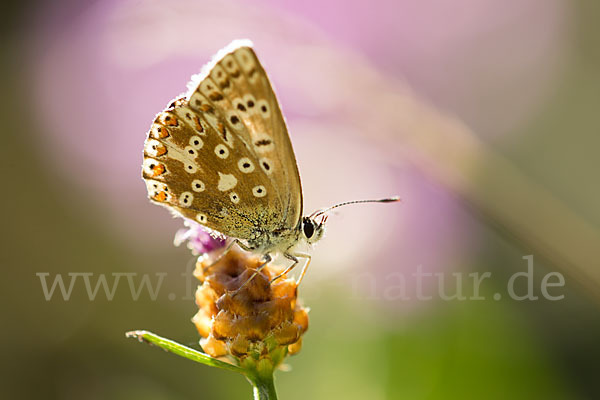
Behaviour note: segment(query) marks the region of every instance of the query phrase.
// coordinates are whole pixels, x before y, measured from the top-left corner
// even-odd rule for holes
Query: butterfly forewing
[[[300,182],[294,155],[280,109],[267,77],[251,48],[239,46],[223,53],[206,73],[195,89],[186,97],[175,101],[156,118],[145,144],[143,172],[150,198],[180,214],[228,236],[252,240],[261,233],[294,228],[299,221],[302,208]]]
[[[299,175],[295,158],[283,116],[272,88],[264,69],[251,48],[246,45],[235,46],[235,43],[222,51],[207,76],[201,80],[196,90],[192,93],[190,101],[191,106],[205,109],[214,108],[218,112],[226,111],[224,117],[229,122],[238,122],[232,126],[255,154],[261,168],[273,183],[283,208],[281,226],[289,228],[297,224],[302,214],[302,193]]]
[[[250,113],[255,127],[251,132],[254,149],[263,161],[261,165],[269,172],[275,186],[281,189],[285,223],[289,227],[295,226],[301,218],[302,212],[302,192],[299,174],[295,157],[283,115],[276,97],[265,71],[251,47],[242,46],[231,55],[240,65],[250,92],[255,93],[255,96],[245,96],[247,110],[251,109]],[[250,109],[249,104],[255,99],[255,106]],[[221,61],[226,63],[227,59]],[[273,165],[268,164],[273,161]]]

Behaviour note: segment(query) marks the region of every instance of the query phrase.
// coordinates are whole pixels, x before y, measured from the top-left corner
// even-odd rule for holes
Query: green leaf
[[[151,332],[141,330],[139,331],[126,332],[126,337],[131,338],[137,338],[139,341],[155,345],[165,350],[202,364],[227,370],[240,373],[246,375],[247,371],[235,365],[221,361],[206,354],[173,341],[159,336]]]

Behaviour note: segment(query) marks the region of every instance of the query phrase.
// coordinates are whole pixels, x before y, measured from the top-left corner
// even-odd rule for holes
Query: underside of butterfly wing
[[[176,213],[196,221],[227,236],[252,241],[292,230],[296,227],[302,212],[302,195],[299,176],[293,151],[282,114],[268,79],[253,50],[244,42],[231,45],[218,54],[214,61],[206,67],[187,96],[172,102],[168,108],[156,117],[145,143],[143,173],[151,200],[167,207]]]

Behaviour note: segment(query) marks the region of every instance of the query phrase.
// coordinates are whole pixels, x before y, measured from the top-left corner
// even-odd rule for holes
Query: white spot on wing
[[[184,149],[185,153],[192,157],[196,158],[198,154],[196,150],[191,146],[186,146]]]
[[[257,109],[256,100],[256,99],[253,95],[249,94],[246,94],[243,99],[248,113],[251,114],[255,113]]]
[[[264,118],[268,118],[271,116],[271,112],[270,107],[266,100],[262,99],[264,100],[259,100],[257,104],[257,108],[260,115]]]
[[[218,189],[220,191],[227,191],[234,188],[237,184],[237,179],[231,174],[223,174],[220,172],[218,172],[219,176]]]
[[[192,203],[194,195],[190,192],[184,192],[180,195],[179,200],[179,204],[183,207],[190,207]]]
[[[237,62],[232,54],[227,54],[223,59],[221,63],[225,68],[230,75],[235,79],[239,79],[242,75],[241,72],[238,67]]]
[[[234,108],[237,112],[241,113],[241,115],[246,116],[247,114],[247,108],[245,102],[240,98],[235,98],[232,103]]]
[[[203,105],[207,105],[209,104],[207,100],[202,94],[197,91],[195,91],[192,95],[189,102],[191,108],[195,110],[200,110],[201,112],[201,106]],[[203,115],[205,115],[204,113],[203,111]]]
[[[238,162],[238,167],[241,172],[246,173],[250,173],[254,171],[255,167],[251,160],[246,157],[242,157]]]
[[[267,193],[266,188],[262,185],[257,185],[259,186],[255,186],[252,190],[254,196],[257,197],[264,197]]]
[[[272,151],[274,148],[274,144],[272,138],[268,135],[264,133],[257,133],[254,139],[254,147],[256,151],[260,153],[264,153]]]
[[[154,159],[150,158],[145,158],[143,161],[143,169],[146,174],[150,176],[156,176],[164,174],[162,173],[158,173],[161,171],[159,170],[155,174],[154,167],[158,168],[160,166],[166,171],[166,167],[160,162]]]
[[[196,173],[198,169],[196,165],[189,163],[184,166],[185,171],[191,174]]]
[[[218,93],[217,86],[209,77],[207,77],[201,82],[200,87],[200,92],[206,96],[208,96],[212,93]]]
[[[259,161],[259,163],[263,171],[268,175],[270,175],[273,171],[273,165],[269,159],[267,158],[261,158]]]
[[[213,68],[211,72],[211,79],[218,84],[220,89],[225,93],[229,93],[232,89],[231,83],[228,85],[224,84],[227,80],[227,75],[224,70],[221,66],[217,64]]]
[[[238,62],[246,72],[249,72],[252,68],[256,66],[254,62],[254,58],[249,50],[245,48],[239,48],[234,54]]]
[[[215,147],[215,153],[219,158],[223,159],[227,158],[229,154],[229,150],[228,149],[225,145],[221,144],[220,144]]]
[[[231,192],[230,194],[230,198],[233,203],[235,204],[239,203],[240,199],[236,192]]]
[[[167,202],[171,201],[171,196],[168,188],[166,184],[155,180],[147,179],[146,183],[148,194],[151,199],[155,201],[163,202]],[[163,194],[163,198],[159,197]]]
[[[166,150],[164,145],[157,140],[153,139],[148,139],[145,144],[145,149],[146,153],[152,157],[157,157],[166,153]]]
[[[163,191],[167,189],[167,185],[164,183],[154,180],[148,179],[145,181],[148,193],[152,194],[153,193],[157,191]]]
[[[158,124],[154,123],[151,128],[151,132],[150,135],[151,136],[156,139],[167,137],[170,135],[169,131],[165,127]]]
[[[180,162],[184,165],[184,170],[189,173],[194,173],[198,171],[198,167],[194,159],[196,157],[197,153],[196,151],[194,154],[187,153],[191,146],[187,146],[185,150],[173,151],[169,151],[168,156],[171,160],[172,159],[176,160]]]
[[[234,129],[241,129],[243,125],[242,124],[240,116],[235,112],[231,111],[227,113],[227,120],[231,125]]]
[[[201,192],[205,190],[205,183],[197,179],[193,181],[192,182],[192,190],[196,192]]]
[[[201,138],[198,136],[192,136],[189,141],[190,146],[196,150],[200,150],[203,146],[203,142]]]

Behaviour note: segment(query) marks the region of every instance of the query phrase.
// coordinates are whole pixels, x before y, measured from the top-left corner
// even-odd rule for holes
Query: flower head
[[[277,266],[267,265],[250,281],[244,285],[262,263],[260,257],[248,254],[233,247],[229,252],[212,266],[210,260],[201,257],[197,264],[195,275],[202,283],[196,293],[196,300],[199,310],[193,320],[202,338],[200,342],[204,351],[214,357],[233,356],[239,365],[248,368],[254,368],[262,363],[274,368],[282,361],[286,354],[293,354],[299,351],[301,346],[301,337],[308,327],[308,311],[297,302],[297,282],[284,276],[271,283],[270,280],[282,272]]]
[[[191,250],[194,255],[200,255],[209,253],[226,245],[226,240],[224,236],[218,233],[211,231],[199,224],[186,218],[184,221],[185,228],[180,229],[176,234],[174,240],[174,244],[178,246],[187,241],[187,247]]]

